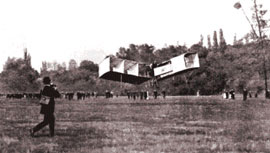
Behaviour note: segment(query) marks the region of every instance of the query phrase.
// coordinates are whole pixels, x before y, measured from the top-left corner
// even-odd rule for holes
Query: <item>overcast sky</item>
[[[241,10],[237,10],[233,6],[238,0],[84,0],[12,0],[0,0],[0,71],[8,57],[23,57],[23,47],[27,48],[32,57],[32,66],[39,71],[42,61],[47,61],[51,62],[56,61],[60,63],[74,59],[79,62],[85,59],[100,63],[105,56],[109,54],[114,54],[118,51],[119,47],[128,47],[130,43],[139,44],[145,43],[153,45],[158,49],[168,45],[181,45],[185,44],[189,46],[196,43],[200,40],[200,35],[204,36],[205,45],[207,41],[207,35],[213,35],[214,30],[218,31],[222,28],[226,42],[231,44],[236,33],[238,39],[251,30],[247,21]],[[243,7],[250,17],[251,0],[240,0]],[[270,0],[257,0],[263,3],[268,10],[270,9]]]

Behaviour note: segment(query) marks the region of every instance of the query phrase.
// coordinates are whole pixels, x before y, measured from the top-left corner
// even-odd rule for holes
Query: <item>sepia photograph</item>
[[[264,0],[75,0],[0,0],[0,153],[212,153],[216,152],[225,153],[270,153],[270,0]]]

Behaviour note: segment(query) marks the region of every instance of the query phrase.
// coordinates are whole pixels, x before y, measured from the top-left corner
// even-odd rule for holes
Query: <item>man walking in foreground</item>
[[[246,101],[247,99],[248,92],[246,88],[244,88],[243,91],[243,101]]]
[[[41,129],[47,125],[49,125],[50,133],[50,137],[53,137],[54,135],[54,130],[55,120],[54,113],[55,103],[54,98],[56,98],[60,97],[60,93],[57,90],[55,85],[51,84],[51,81],[49,77],[44,77],[43,80],[44,87],[42,91],[41,90],[41,95],[42,99],[40,105],[41,103],[41,107],[40,114],[44,114],[44,120],[33,128],[34,129],[30,129],[30,134],[33,138],[35,132],[39,131]],[[44,100],[48,102],[42,102]]]

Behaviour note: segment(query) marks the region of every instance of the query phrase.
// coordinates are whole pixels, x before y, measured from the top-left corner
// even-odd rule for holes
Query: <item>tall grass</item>
[[[243,102],[240,95],[236,100],[225,100],[218,96],[197,97],[193,96],[185,96],[181,97],[173,97],[144,100],[130,100],[125,97],[120,97],[111,99],[99,98],[88,99],[83,101],[68,101],[64,99],[58,99],[56,106],[56,136],[52,138],[48,137],[48,127],[37,133],[37,137],[32,138],[27,131],[41,121],[42,117],[39,113],[39,105],[37,100],[14,100],[0,99],[0,152],[6,153],[15,152],[75,152],[169,152],[270,152],[270,122],[269,101],[264,100],[263,98],[253,99]]]

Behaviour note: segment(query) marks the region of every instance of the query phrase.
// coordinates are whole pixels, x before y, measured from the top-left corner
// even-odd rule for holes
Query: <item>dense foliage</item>
[[[201,68],[187,73],[181,74],[175,76],[159,82],[157,89],[161,91],[166,89],[167,93],[171,95],[177,95],[196,94],[197,91],[204,95],[216,94],[221,93],[224,89],[228,90],[232,88],[240,92],[246,87],[254,91],[261,91],[264,87],[262,64],[262,57],[269,54],[263,54],[265,52],[257,49],[258,44],[254,42],[243,44],[227,45],[223,37],[223,43],[219,43],[217,47],[207,48],[202,45],[202,39],[198,44],[194,44],[189,48],[185,46],[170,46],[158,49],[151,45],[146,44],[138,45],[132,44],[127,48],[121,47],[115,56],[121,58],[133,60],[149,64],[155,61],[160,62],[167,60],[171,58],[187,52],[196,52],[199,54]],[[40,74],[35,70],[23,59],[8,58],[1,74],[1,82],[2,92],[38,92],[41,84],[40,80],[44,76],[50,76],[58,87],[62,92],[91,91],[95,91],[102,93],[106,90],[111,90],[118,94],[124,93],[129,90],[135,91],[144,90],[151,91],[155,89],[151,85],[150,81],[138,86],[122,83],[104,80],[98,78],[98,65],[88,60],[81,61],[78,67],[76,64],[71,65],[72,68],[67,68],[60,64],[54,63],[53,69],[42,68]],[[270,48],[268,43],[265,43],[266,53],[268,52]],[[268,61],[267,63],[268,71],[270,71]],[[268,60],[270,56],[265,56]],[[74,63],[73,59],[70,63]]]
[[[0,78],[1,84],[1,92],[33,92],[38,90],[40,85],[37,80],[39,76],[38,72],[31,67],[26,61],[22,59],[8,58],[2,72],[0,76],[2,77]]]

